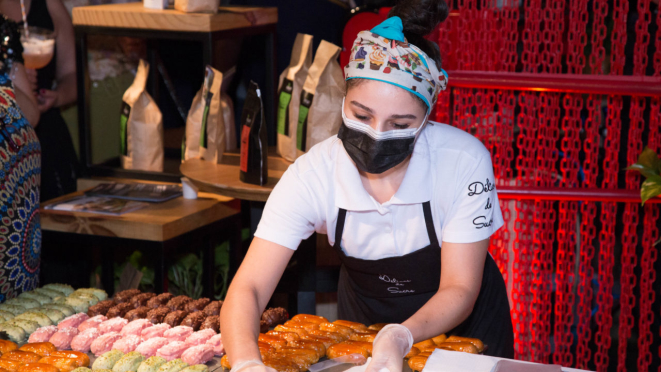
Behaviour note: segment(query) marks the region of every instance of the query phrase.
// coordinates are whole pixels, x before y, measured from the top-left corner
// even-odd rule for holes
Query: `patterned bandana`
[[[446,89],[448,77],[444,70],[438,70],[435,61],[414,45],[409,44],[404,36],[402,22],[399,17],[391,17],[369,31],[363,31],[359,33],[352,48],[350,61],[344,68],[346,80],[357,78],[376,80],[386,82],[402,88],[414,94],[427,103],[429,110],[433,107],[440,92]]]

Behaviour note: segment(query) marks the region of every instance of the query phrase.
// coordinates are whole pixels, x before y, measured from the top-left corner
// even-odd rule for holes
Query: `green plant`
[[[201,297],[203,288],[202,281],[203,260],[193,253],[189,253],[179,259],[175,264],[171,266],[168,272],[169,286],[169,291],[175,295],[186,295],[194,299]]]
[[[658,156],[655,151],[647,147],[643,151],[639,156],[637,162],[625,169],[629,171],[636,171],[643,175],[646,179],[641,186],[640,196],[641,194],[642,205],[650,199],[661,195],[661,160]],[[661,239],[654,244],[660,244]]]

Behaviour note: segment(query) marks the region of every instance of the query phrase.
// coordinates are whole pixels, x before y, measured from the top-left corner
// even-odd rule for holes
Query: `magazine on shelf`
[[[163,202],[178,197],[182,195],[182,186],[174,184],[157,184],[135,183],[103,183],[86,192],[86,196],[98,196],[146,202]]]
[[[149,205],[148,203],[123,199],[119,199],[107,197],[89,196],[76,196],[76,197],[62,201],[58,203],[46,206],[46,209],[65,211],[95,213],[111,215],[120,215],[141,209]]]

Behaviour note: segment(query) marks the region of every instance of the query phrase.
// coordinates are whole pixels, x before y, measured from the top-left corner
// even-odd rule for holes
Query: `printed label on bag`
[[[242,129],[241,136],[240,162],[240,169],[244,172],[248,172],[248,165],[249,149],[250,131],[251,127],[244,125]]]
[[[292,97],[293,85],[293,81],[284,78],[283,82],[282,87],[279,93],[278,109],[277,118],[277,133],[289,136],[289,105],[291,101]]]
[[[311,106],[314,94],[304,91],[303,91],[301,95],[301,101],[299,109],[299,113],[297,125],[297,146],[298,150],[302,151],[306,151],[307,124],[308,120],[309,109]]]
[[[127,130],[128,120],[130,116],[131,107],[125,102],[122,102],[122,106],[120,116],[120,151],[121,155],[128,156]]]

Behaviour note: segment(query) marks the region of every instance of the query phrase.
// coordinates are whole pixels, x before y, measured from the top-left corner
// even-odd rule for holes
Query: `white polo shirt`
[[[480,141],[468,133],[445,124],[429,122],[418,138],[408,167],[401,185],[391,200],[380,205],[363,187],[357,168],[345,150],[340,139],[334,136],[316,145],[292,164],[275,187],[267,202],[255,236],[295,250],[303,239],[316,232],[328,235],[329,243],[333,246],[339,209],[347,209],[347,214],[341,244],[344,253],[355,258],[372,260],[404,255],[426,247],[430,242],[425,224],[422,202],[430,201],[434,224],[439,242],[468,243],[486,239],[504,224],[499,206],[490,154]]]

